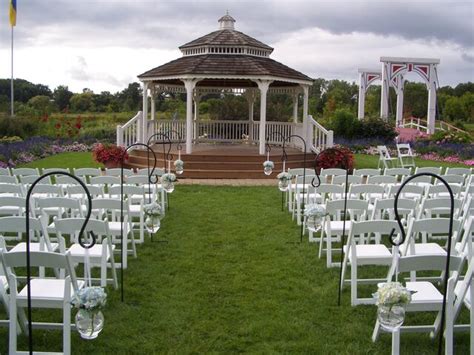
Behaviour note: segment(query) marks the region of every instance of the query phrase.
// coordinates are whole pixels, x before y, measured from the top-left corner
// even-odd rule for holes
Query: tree
[[[79,94],[75,94],[71,97],[70,102],[71,106],[71,110],[75,112],[87,112],[94,111],[95,109],[93,98],[93,94],[91,93],[86,92],[86,93]]]
[[[14,79],[14,100],[24,103],[27,103],[29,99],[35,96],[42,95],[51,97],[52,95],[51,90],[47,86],[40,84],[34,84],[30,82],[23,79]],[[10,79],[0,79],[0,95],[4,95],[9,98],[11,97],[10,86],[11,84]]]
[[[404,116],[412,116],[421,118],[426,116],[427,112],[428,92],[425,84],[421,83],[410,82],[406,81],[404,89]]]
[[[444,117],[452,121],[459,120],[465,120],[466,118],[465,110],[464,109],[460,98],[454,96],[449,98],[446,102],[444,110]]]
[[[129,84],[128,87],[121,92],[117,95],[118,99],[121,104],[121,109],[124,111],[136,111],[140,109],[142,100],[142,91],[139,83],[135,82]]]
[[[463,95],[460,99],[466,119],[470,122],[474,122],[474,93],[470,92],[467,92],[463,94]]]
[[[41,95],[39,95],[32,98],[28,101],[28,105],[32,107],[34,109],[40,114],[50,114],[55,111],[57,110],[56,106],[51,98],[47,96]]]
[[[72,98],[73,94],[70,90],[69,92],[68,86],[60,85],[54,90],[53,94],[53,98],[59,110],[63,111],[64,110],[69,107],[71,96]]]

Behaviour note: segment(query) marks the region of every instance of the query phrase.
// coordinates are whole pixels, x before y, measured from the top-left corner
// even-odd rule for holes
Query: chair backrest
[[[368,179],[367,183],[372,184],[385,184],[383,185],[390,184],[395,184],[398,182],[396,176],[379,175],[377,176],[369,176]]]
[[[385,189],[382,185],[372,184],[352,184],[349,189],[349,193],[351,197],[352,196],[356,195],[360,198],[362,194],[367,194],[369,198],[371,194],[383,195],[382,196],[385,194]]]
[[[101,174],[101,170],[98,168],[79,168],[77,169],[73,169],[73,173],[75,176],[83,178],[84,181],[88,183],[90,182],[89,179],[90,177],[95,176],[100,176]]]
[[[448,190],[444,184],[439,184],[435,185],[429,185],[426,191],[426,197],[431,198],[441,197],[442,196],[446,198],[450,196],[449,195]],[[449,185],[452,191],[455,198],[457,198],[460,196],[462,189],[460,185],[456,185],[450,184]],[[457,175],[452,175],[455,176]]]
[[[449,231],[449,218],[428,218],[417,220],[413,219],[409,225],[407,234],[411,240],[415,240],[417,235],[421,233],[426,233],[432,235],[442,234],[446,236]],[[456,241],[460,228],[461,221],[454,219],[453,224],[452,236]]]
[[[351,214],[355,215],[360,216],[367,212],[368,208],[368,201],[362,200],[351,199],[347,199],[347,207],[346,205],[347,210],[352,212]],[[341,199],[342,200],[334,200],[326,202],[326,212],[334,217],[342,211],[344,211],[345,201]]]
[[[442,169],[442,167],[416,167],[414,175],[415,174],[422,173],[426,173],[426,172],[435,174],[440,175],[441,175]]]
[[[448,175],[465,175],[463,176],[471,175],[474,169],[470,168],[451,167],[447,167],[446,170],[445,174]]]
[[[22,185],[20,184],[16,184],[0,183],[0,194],[10,194],[21,197],[25,195],[25,192]]]
[[[420,199],[424,196],[425,190],[426,189],[422,186],[417,185],[409,183],[408,184],[404,186],[399,197],[408,198],[408,196],[412,196],[416,195],[415,198]],[[394,185],[390,186],[388,194],[388,196],[393,197],[395,197],[397,193],[400,189],[402,185],[398,185]]]
[[[105,175],[108,176],[115,176],[120,177],[121,175],[121,168],[110,168],[105,169]],[[123,171],[124,176],[129,176],[134,175],[134,171],[133,170],[128,168],[124,168]]]
[[[26,205],[26,198],[22,197],[14,196],[1,196],[0,194],[0,206],[5,207],[18,207],[24,210]]]
[[[35,196],[35,194],[46,194],[50,196],[50,197],[57,196],[62,196],[63,192],[60,186],[56,185],[44,184],[38,184],[33,187],[32,192],[32,196]]]
[[[81,185],[70,185],[66,188],[68,196],[75,195],[81,195],[82,198],[86,198],[86,193]],[[102,186],[96,185],[86,185],[87,188],[92,198],[93,197],[103,197],[104,193],[104,190]]]
[[[333,176],[344,175],[346,174],[346,170],[345,169],[337,168],[328,168],[326,169],[322,168],[320,172],[320,176]]]
[[[56,184],[59,185],[67,185],[65,186],[72,185],[79,185],[79,182],[73,178],[69,176],[63,176],[59,175],[55,177]],[[84,182],[84,178],[82,177],[77,177],[80,179]]]
[[[121,181],[120,177],[114,176],[95,176],[90,178],[90,184],[93,185],[120,185]]]
[[[17,184],[18,182],[16,176],[4,175],[0,175],[0,183],[2,183]]]
[[[348,184],[362,184],[362,176],[356,175],[349,175],[347,176]],[[339,176],[334,176],[332,180],[332,184],[345,184],[346,180],[346,176],[344,175],[337,175]]]
[[[65,254],[46,251],[30,251],[30,267],[41,267],[57,269],[64,269],[69,277],[70,277],[74,292],[78,291],[78,285],[76,276],[70,254],[70,252],[66,252]],[[22,251],[14,252],[8,252],[2,251],[0,254],[4,267],[10,269],[26,267],[26,252]]]
[[[42,170],[42,174],[45,174],[53,172],[57,172],[57,171],[61,172],[70,173],[70,172],[68,168],[43,168]]]
[[[105,198],[101,199],[96,199],[92,200],[92,208],[95,209],[102,209],[112,211],[119,211],[120,213],[121,207],[121,199]],[[123,204],[123,207],[124,211],[128,211],[128,202],[126,199]]]
[[[324,184],[323,183],[315,189],[315,191],[322,195],[323,201],[330,197],[333,199],[339,199],[343,198],[344,191],[344,187],[342,185]]]
[[[133,175],[127,177],[127,184],[137,184],[135,185],[150,184],[149,179],[147,175]],[[154,182],[153,178],[152,181],[153,182]]]
[[[382,235],[390,235],[393,229],[396,234],[400,234],[400,229],[398,224],[396,221],[380,220],[371,220],[369,221],[353,221],[351,224],[350,237],[363,234],[378,233]]]
[[[8,216],[6,217],[0,217],[0,234],[5,233],[26,233],[26,221],[25,217],[21,216]],[[43,233],[44,231],[40,220],[36,218],[30,217],[29,222],[30,232],[34,232]]]
[[[410,256],[401,256],[398,261],[398,272],[421,271],[426,271],[437,270],[441,271],[445,270],[446,266],[447,256],[441,255],[414,255]],[[456,271],[459,267],[462,261],[462,257],[451,256],[450,263],[450,271]]]
[[[385,216],[381,214],[384,212],[388,212],[390,220],[395,218],[394,206],[395,200],[394,198],[388,198],[386,199],[377,199],[374,204],[374,207],[372,213],[372,219],[380,219]],[[414,215],[417,204],[417,200],[409,199],[399,198],[397,204],[398,213],[402,218],[406,218],[410,215]]]
[[[77,237],[77,233],[79,233],[85,221],[85,218],[65,218],[61,219],[56,219],[55,222],[56,231],[61,235],[66,234],[72,236]],[[96,236],[101,237],[105,237],[109,235],[108,224],[104,221],[96,219],[89,219],[89,220],[85,228],[85,232],[93,232]],[[89,235],[85,235],[85,241],[88,242]]]
[[[82,210],[81,205],[79,200],[65,197],[54,197],[50,198],[38,199],[36,203],[40,209],[51,208],[55,206],[63,210],[58,213],[65,212],[64,210],[69,210],[71,215],[76,215],[82,216]]]
[[[145,197],[145,190],[143,186],[130,185],[126,184],[127,185],[123,185],[123,192],[124,196],[139,195]],[[109,195],[112,196],[117,196],[119,199],[121,195],[121,186],[113,186],[109,188]]]
[[[441,176],[444,180],[450,184],[456,184],[463,185],[465,182],[466,181],[466,177],[464,175],[456,174],[446,174]],[[438,180],[434,183],[441,184],[442,184],[442,182]]]
[[[0,166],[0,176],[10,176],[11,174],[10,169],[8,168],[1,168]]]
[[[12,175],[19,176],[23,176],[34,175],[39,176],[40,174],[38,169],[36,168],[12,168],[11,171]]]
[[[137,170],[136,175],[143,175],[148,176],[149,172],[153,171],[151,167],[149,171],[148,168],[142,168]],[[164,173],[165,175],[165,170],[161,168],[155,168],[153,175],[160,176],[162,176]]]
[[[384,170],[384,175],[390,176],[403,177],[410,176],[411,174],[411,169],[409,168],[388,168]]]
[[[424,198],[421,203],[421,204],[417,218],[422,218],[423,216],[427,216],[431,217],[434,215],[443,215],[451,213],[451,198]],[[454,210],[452,211],[454,218],[458,218],[460,214],[461,210],[462,202],[460,199],[453,199],[454,205]]]
[[[381,175],[382,174],[382,170],[380,169],[366,168],[362,168],[364,169],[354,169],[353,174],[354,175],[366,177],[373,176]]]
[[[406,143],[399,143],[401,144],[396,144],[398,156],[400,157],[408,156],[413,157],[413,155],[410,144]]]
[[[18,175],[18,177],[21,183],[24,184],[32,184],[37,180],[41,177],[38,175],[27,175],[21,176],[23,175]],[[49,176],[42,178],[39,182],[39,184],[51,184],[51,180],[50,176]]]
[[[392,159],[391,158],[390,154],[386,146],[382,145],[376,146],[379,153],[380,159],[384,160],[388,159]]]

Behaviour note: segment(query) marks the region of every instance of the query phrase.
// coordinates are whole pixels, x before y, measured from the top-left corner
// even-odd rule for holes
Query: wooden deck
[[[259,155],[259,150],[257,145],[249,144],[220,144],[200,144],[193,146],[193,154],[186,154],[184,144],[181,153],[181,158],[184,162],[185,173],[179,178],[204,179],[274,179],[278,173],[282,170],[282,147],[271,146],[270,158],[275,164],[274,174],[267,176],[263,173],[263,162],[267,159],[266,156]],[[304,155],[300,150],[289,147],[285,148],[287,155],[286,168],[302,167],[304,162]],[[130,155],[128,166],[136,168],[147,167],[147,150],[135,150]],[[163,157],[163,145],[157,144],[152,147],[158,159],[157,167],[163,168],[165,165]],[[172,162],[178,158],[178,150],[175,142],[170,152]],[[306,158],[308,167],[312,166],[314,159],[314,154],[308,153]]]

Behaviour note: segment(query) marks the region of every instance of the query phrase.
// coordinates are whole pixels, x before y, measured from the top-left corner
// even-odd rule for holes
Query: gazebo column
[[[186,154],[192,154],[193,134],[193,92],[196,85],[197,81],[196,79],[187,79],[183,80],[186,91]]]
[[[203,95],[196,92],[195,91],[193,96],[194,104],[194,113],[193,132],[193,139],[195,140],[197,139],[198,131],[198,127],[197,127],[199,119],[199,106],[201,99]]]
[[[137,140],[140,143],[145,143],[147,140],[147,130],[148,108],[148,82],[144,81],[146,82],[143,82],[143,98],[142,117],[141,124],[138,125]]]
[[[254,103],[256,98],[256,94],[254,90],[252,89],[247,89],[245,93],[245,96],[247,100],[248,104],[248,112],[249,128],[248,132],[249,138],[249,142],[252,142],[253,140],[254,114]]]
[[[257,82],[260,92],[260,113],[259,136],[259,155],[265,155],[266,131],[266,112],[267,94],[269,86],[273,81],[267,80],[258,80]]]
[[[293,122],[296,123],[298,122],[298,103],[299,95],[297,92],[293,94]]]
[[[309,151],[309,150],[310,145],[308,141],[312,139],[312,132],[309,132],[310,128],[308,124],[308,117],[309,95],[309,85],[301,85],[303,89],[303,95],[304,93],[303,100],[303,138],[305,138],[307,151]]]

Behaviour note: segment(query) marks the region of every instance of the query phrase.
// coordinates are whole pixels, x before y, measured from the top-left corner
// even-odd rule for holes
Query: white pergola
[[[303,94],[302,125],[301,134],[306,140],[309,93],[309,89],[313,79],[268,57],[274,49],[234,29],[235,20],[228,14],[219,19],[220,26],[219,30],[199,38],[180,47],[183,57],[148,71],[138,76],[143,86],[143,110],[140,137],[145,143],[147,139],[148,115],[151,111],[151,120],[155,120],[155,96],[165,92],[186,93],[186,153],[192,153],[193,147],[193,140],[197,139],[193,131],[194,123],[198,118],[198,106],[202,96],[211,93],[231,93],[244,95],[248,102],[249,112],[249,121],[253,122],[254,112],[254,103],[260,94],[259,153],[265,155],[265,150],[267,114],[267,96],[272,93],[287,94],[291,95],[293,99],[293,122],[298,123],[298,101],[299,95]]]

